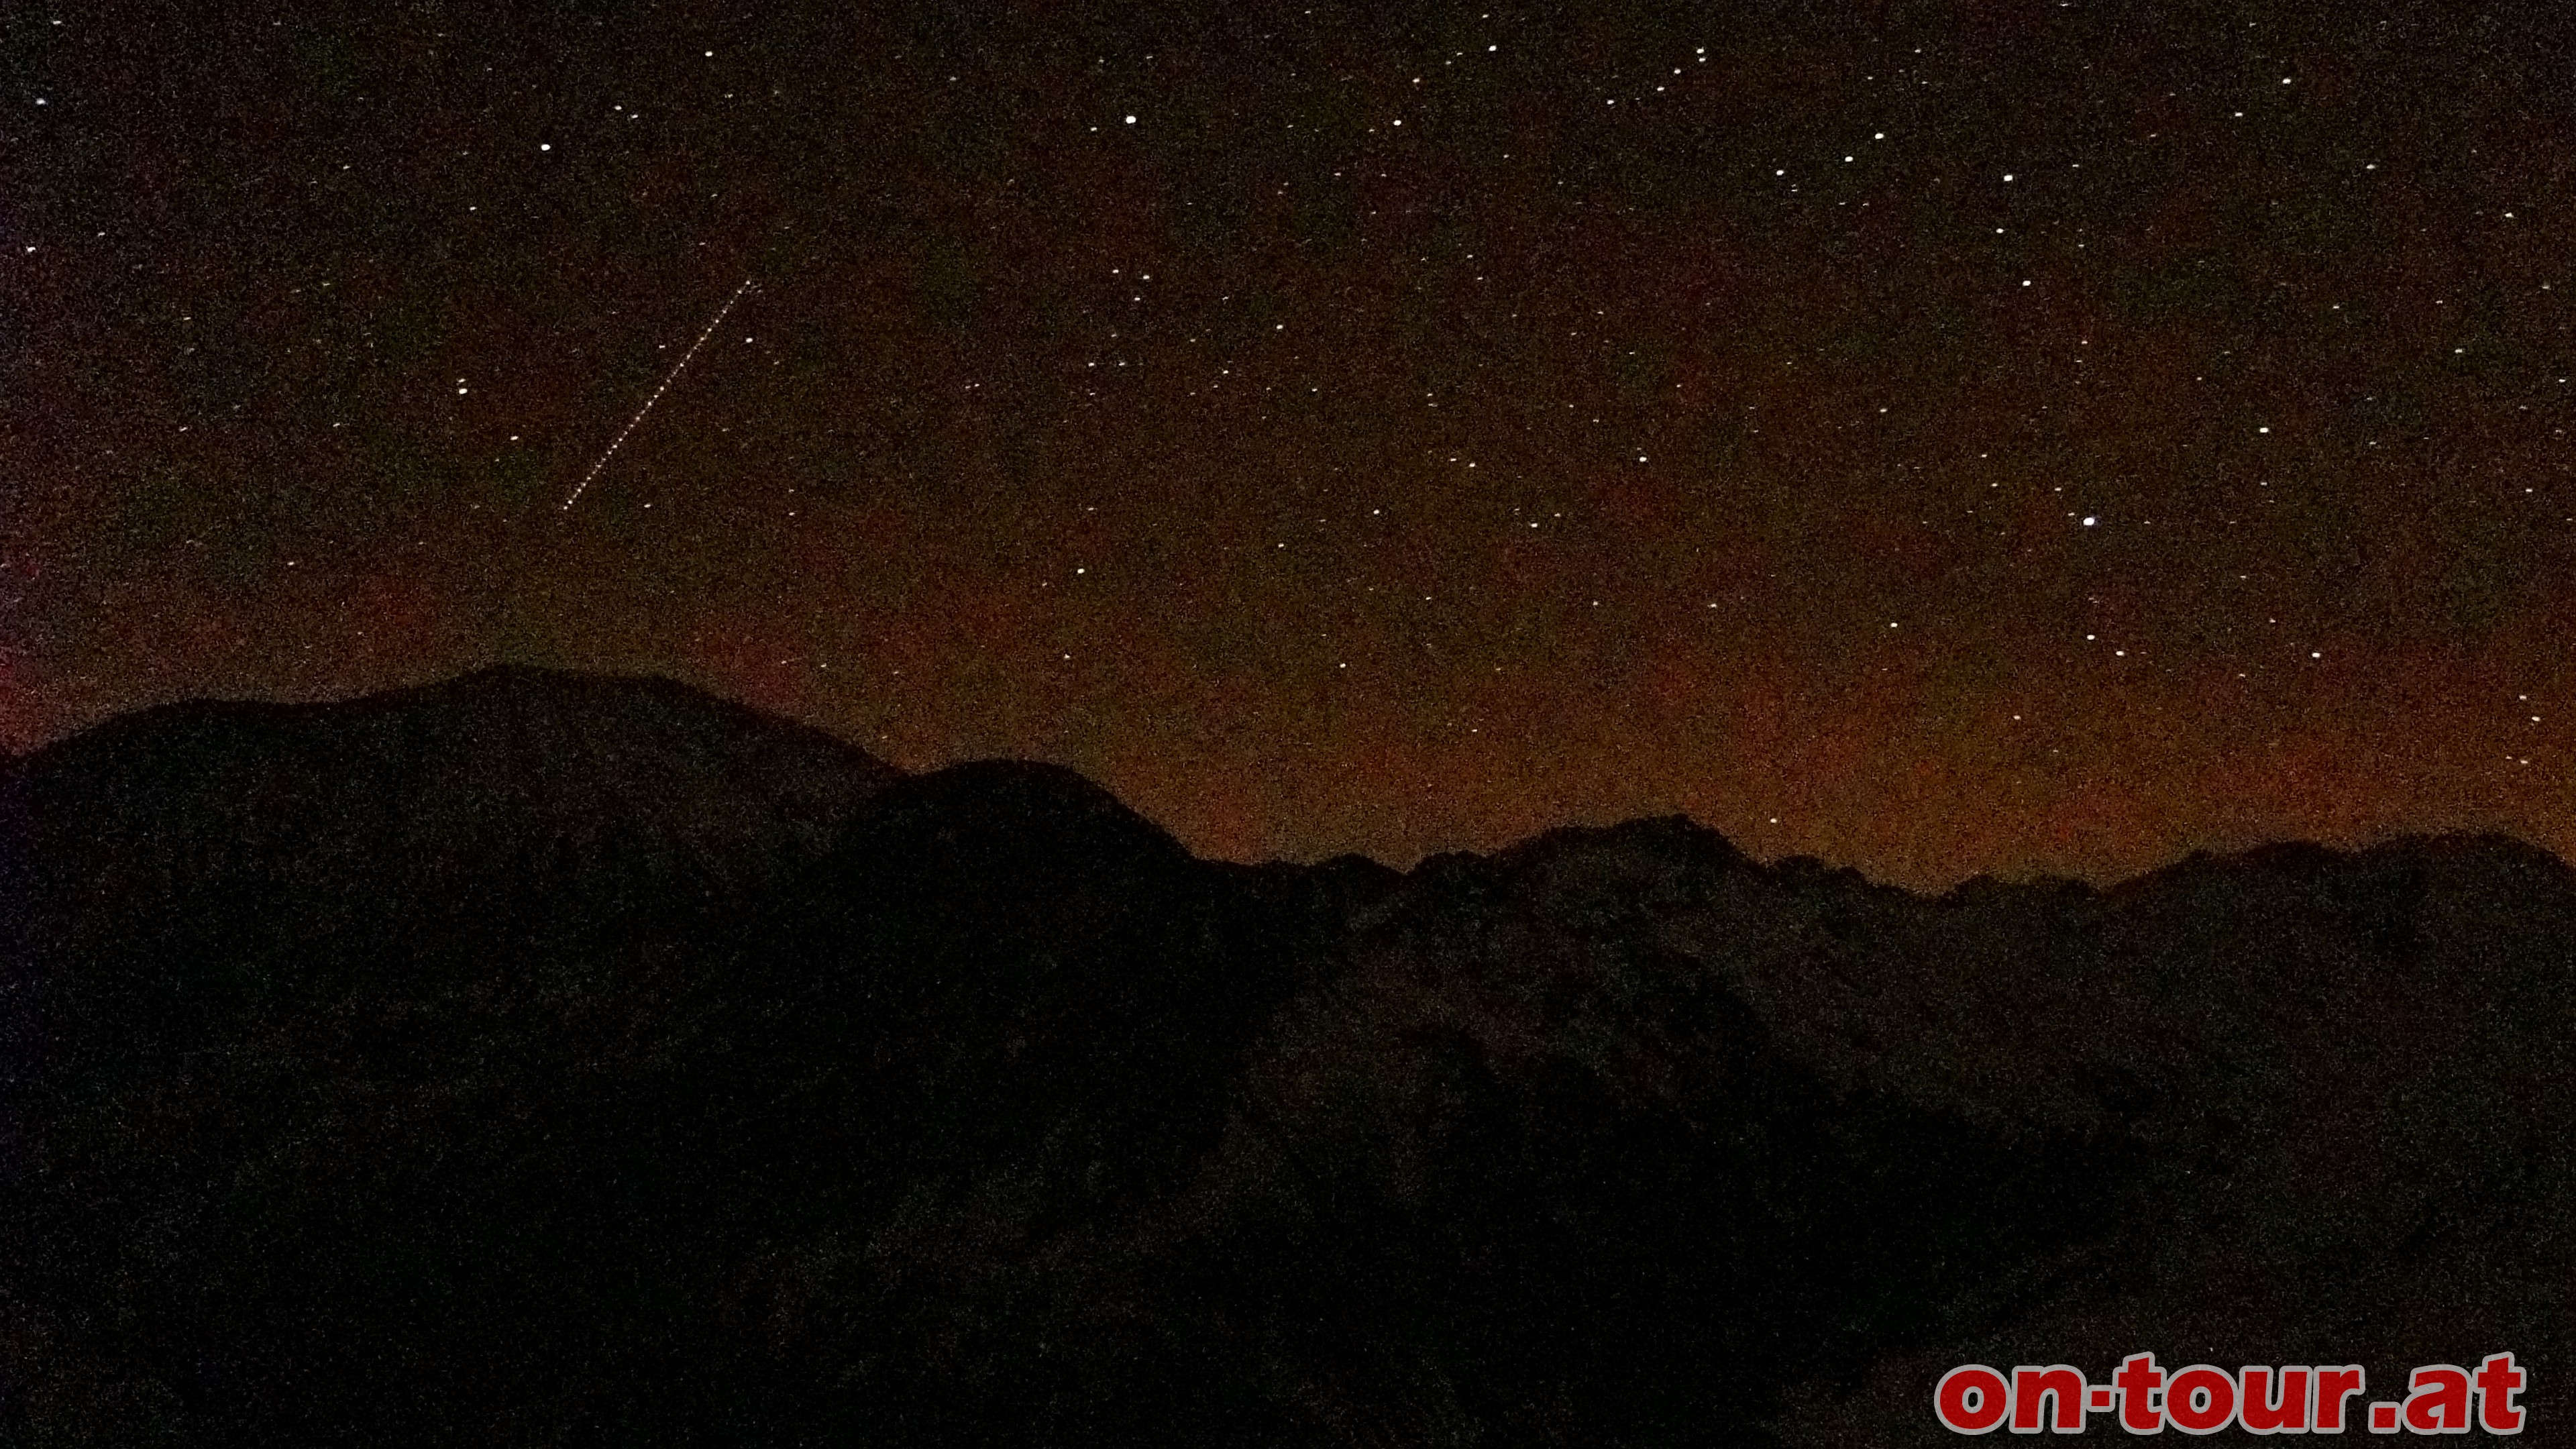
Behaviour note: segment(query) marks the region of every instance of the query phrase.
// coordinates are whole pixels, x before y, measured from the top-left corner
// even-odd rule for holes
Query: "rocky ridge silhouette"
[[[1926,899],[1800,858],[1765,866],[1681,818],[1555,832],[1487,856],[1249,867],[1202,860],[1076,774],[995,761],[907,776],[833,739],[667,683],[507,670],[336,706],[182,705],[123,719],[0,767],[0,1442],[40,1444],[1931,1444],[1930,1384],[1952,1363],[2078,1363],[2098,1375],[2141,1348],[2176,1363],[2366,1362],[2379,1374],[2511,1348],[2532,1373],[2533,1443],[2565,1431],[2576,1229],[2576,879],[2554,856],[2497,837],[2412,838],[2349,854],[2299,844],[2190,860],[2112,888],[1980,880]]]

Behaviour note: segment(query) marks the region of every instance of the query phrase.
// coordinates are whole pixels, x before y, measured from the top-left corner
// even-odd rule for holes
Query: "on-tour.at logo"
[[[2092,1414],[2114,1414],[2120,1427],[2133,1434],[2157,1434],[2169,1427],[2200,1436],[2236,1426],[2254,1434],[2344,1432],[2352,1400],[2366,1393],[2367,1374],[2361,1366],[2247,1366],[2232,1374],[2206,1363],[2165,1372],[2150,1352],[2129,1354],[2107,1383],[2091,1383],[2080,1369],[2064,1364],[2016,1366],[2009,1376],[1984,1364],[1961,1365],[1943,1375],[1934,1392],[1935,1415],[1944,1426],[1962,1434],[1983,1434],[2003,1426],[2015,1433],[2083,1433]],[[2486,1355],[2474,1371],[2443,1363],[2416,1367],[2408,1374],[2406,1399],[2367,1401],[2360,1422],[2371,1433],[2465,1434],[2474,1426],[2491,1435],[2519,1434],[2527,1414],[2515,1401],[2529,1379],[2508,1351]]]

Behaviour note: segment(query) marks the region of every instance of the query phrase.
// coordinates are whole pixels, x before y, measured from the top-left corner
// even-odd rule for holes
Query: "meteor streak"
[[[748,277],[724,304],[659,385],[620,431],[559,507],[568,511],[686,367],[699,349],[722,323],[729,310],[754,283]]]

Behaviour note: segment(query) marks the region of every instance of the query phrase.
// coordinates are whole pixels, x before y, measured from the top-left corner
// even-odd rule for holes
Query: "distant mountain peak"
[[[389,888],[450,890],[470,881],[605,900],[733,890],[804,868],[860,803],[903,773],[823,731],[772,717],[674,681],[502,665],[419,687],[334,703],[184,702],[122,717],[37,752],[0,781],[0,889],[20,870],[109,892],[222,893],[229,861],[288,878],[293,900],[356,899]]]

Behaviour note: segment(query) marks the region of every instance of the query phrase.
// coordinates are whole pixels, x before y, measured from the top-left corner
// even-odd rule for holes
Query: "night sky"
[[[2575,417],[2576,22],[2562,4],[2000,3],[1508,6],[527,4],[263,5],[17,0],[0,10],[0,743],[21,752],[131,708],[193,696],[329,699],[507,662],[666,674],[826,727],[907,768],[1003,754],[1072,764],[1205,853],[1236,859],[1489,848],[1549,826],[1683,811],[1764,859],[1804,852],[1917,887],[2046,871],[2111,880],[2206,846],[2500,828],[2573,856]],[[562,505],[665,379],[669,387],[568,510]]]

